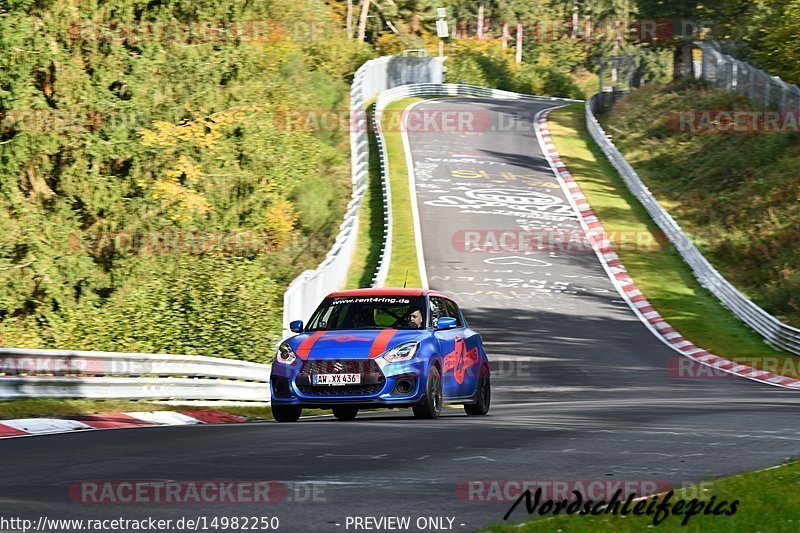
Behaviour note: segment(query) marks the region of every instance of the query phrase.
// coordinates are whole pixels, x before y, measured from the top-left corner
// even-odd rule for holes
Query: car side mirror
[[[456,319],[451,317],[442,317],[438,319],[436,330],[443,330],[450,329],[456,327],[457,323]]]
[[[290,322],[289,327],[290,331],[294,332],[295,333],[301,333],[303,330],[303,321],[301,320],[298,320]]]

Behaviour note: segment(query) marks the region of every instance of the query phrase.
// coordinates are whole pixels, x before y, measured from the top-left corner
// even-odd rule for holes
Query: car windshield
[[[337,298],[325,299],[309,323],[308,330],[334,330],[395,329],[424,329],[426,324],[426,307],[424,297],[408,297],[378,296],[377,297]]]

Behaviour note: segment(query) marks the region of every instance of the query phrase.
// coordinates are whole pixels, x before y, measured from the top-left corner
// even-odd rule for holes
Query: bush
[[[446,75],[448,83],[461,83],[503,89],[507,89],[511,86],[513,57],[509,55],[508,50],[503,49],[500,42],[491,40],[482,41],[475,39],[463,39],[455,42],[453,56],[446,62],[447,70]]]
[[[767,311],[796,326],[800,326],[800,254],[800,218],[797,168],[800,161],[800,136],[796,133],[771,132],[738,133],[714,131],[681,131],[675,114],[689,110],[753,110],[745,95],[713,90],[701,82],[683,82],[662,86],[652,85],[633,92],[615,105],[606,117],[607,131],[613,134],[614,140],[654,193],[689,234],[694,235],[701,250],[725,277]]]
[[[110,0],[102,2],[0,2],[0,109],[11,111],[0,115],[0,311],[0,343],[17,346],[181,352],[263,360],[280,332],[281,289],[302,270],[316,267],[329,248],[350,193],[347,128],[331,132],[285,127],[282,118],[291,112],[347,111],[348,80],[371,52],[367,45],[345,38],[341,23],[322,0],[273,0],[266,2],[164,0],[150,3]],[[272,248],[238,256],[131,250],[86,246],[82,238],[123,234],[216,236],[250,231],[270,234]],[[195,41],[157,33],[134,40],[132,32],[110,32],[115,20],[133,24],[220,21],[262,31],[248,21],[269,21],[266,34]],[[75,128],[48,128],[50,115],[81,118]],[[98,33],[81,30],[89,20]]]
[[[530,64],[524,64],[515,72],[512,87],[515,92],[536,95],[543,95],[573,98],[583,98],[582,90],[574,83],[570,77],[552,67]]]
[[[34,347],[41,345],[97,350],[187,354],[232,358],[266,363],[272,358],[274,343],[280,338],[281,316],[278,312],[282,304],[282,291],[268,275],[258,259],[222,256],[178,256],[174,258],[144,261],[134,269],[123,284],[108,298],[96,303],[85,300],[60,312],[45,313],[36,319],[8,321],[1,324],[6,337],[13,336],[19,347]],[[23,328],[28,331],[27,338],[23,337]]]
[[[462,83],[514,91],[528,94],[583,98],[583,91],[571,80],[568,69],[534,63],[523,63],[520,67],[514,63],[513,50],[509,48],[503,49],[500,41],[490,40],[465,39],[456,42],[454,55],[448,60],[446,76],[449,83]]]

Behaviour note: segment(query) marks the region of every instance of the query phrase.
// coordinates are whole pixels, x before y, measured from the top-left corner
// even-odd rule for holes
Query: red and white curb
[[[698,347],[684,337],[670,325],[650,303],[636,285],[617,255],[611,242],[607,240],[602,225],[560,157],[552,141],[547,123],[547,116],[551,108],[539,112],[534,119],[534,125],[540,145],[553,172],[573,207],[579,215],[579,220],[592,246],[608,275],[620,294],[638,317],[656,337],[678,353],[703,365],[734,375],[772,385],[796,390],[800,389],[800,380],[758,369],[720,357]]]
[[[0,439],[27,436],[63,433],[75,431],[185,425],[204,424],[222,424],[247,422],[247,418],[213,410],[200,410],[196,411],[171,411],[129,412],[98,414],[77,415],[66,418],[31,418],[0,421]]]

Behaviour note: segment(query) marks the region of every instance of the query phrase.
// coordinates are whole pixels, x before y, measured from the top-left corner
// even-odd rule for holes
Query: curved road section
[[[605,496],[626,482],[633,490],[672,487],[779,463],[800,450],[800,417],[795,393],[732,377],[684,377],[679,356],[654,337],[620,298],[591,248],[583,246],[579,221],[542,155],[532,124],[538,111],[561,104],[550,100],[441,99],[417,104],[413,110],[426,114],[458,111],[472,125],[445,131],[424,127],[408,133],[421,226],[421,240],[430,287],[456,296],[472,326],[482,334],[493,365],[493,407],[488,417],[466,417],[461,409],[451,409],[438,421],[418,421],[407,411],[363,413],[355,422],[338,422],[328,417],[307,418],[296,424],[265,423],[105,431],[1,441],[4,474],[0,479],[0,512],[7,517],[204,519],[242,517],[278,517],[282,531],[474,530],[501,521],[524,481],[545,488],[545,494],[558,496],[560,491],[593,487],[587,496]],[[185,489],[173,500],[158,502],[155,488],[121,502],[120,482],[184,483],[244,483],[244,493],[234,490],[200,503]],[[270,481],[271,497],[259,498],[248,490],[251,481]],[[509,517],[513,522],[527,519],[522,505]]]

